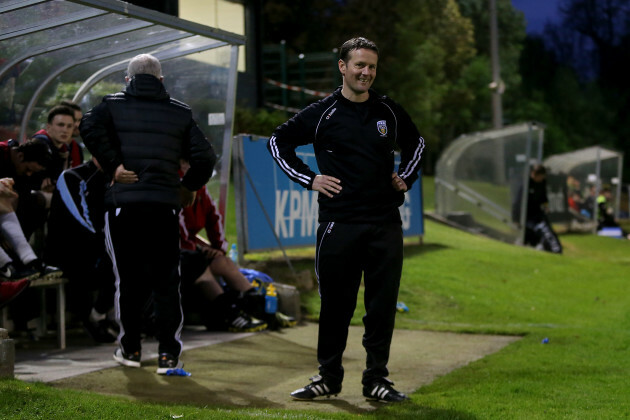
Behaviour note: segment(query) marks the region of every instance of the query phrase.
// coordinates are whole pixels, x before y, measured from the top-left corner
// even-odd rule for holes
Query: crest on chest
[[[381,121],[377,121],[377,128],[379,133],[381,137],[386,137],[387,135],[388,130],[386,122],[386,120],[379,120]]]

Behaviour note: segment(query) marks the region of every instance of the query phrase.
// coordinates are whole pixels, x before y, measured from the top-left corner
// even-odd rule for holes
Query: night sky
[[[556,23],[558,23],[560,19],[558,10],[558,6],[561,0],[512,0],[513,7],[524,12],[527,25],[527,32],[534,34],[541,34],[544,28],[545,23],[549,21]]]

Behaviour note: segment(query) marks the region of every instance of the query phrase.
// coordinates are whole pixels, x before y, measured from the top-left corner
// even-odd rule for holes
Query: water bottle
[[[277,310],[278,301],[277,300],[277,292],[273,284],[268,284],[265,297],[265,313],[270,314],[275,314]]]
[[[409,309],[405,303],[398,301],[396,305],[396,310],[399,312],[403,313],[405,312],[409,312]]]
[[[237,247],[236,243],[233,243],[229,252],[229,258],[236,264],[238,264],[238,254]]]
[[[259,292],[262,286],[262,285],[257,279],[253,279],[251,283],[252,287],[256,292],[256,294],[263,294]]]

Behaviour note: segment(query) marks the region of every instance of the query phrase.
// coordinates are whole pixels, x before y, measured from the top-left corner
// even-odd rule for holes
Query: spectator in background
[[[125,80],[127,84],[125,91],[105,96],[101,103],[85,114],[80,125],[81,136],[92,155],[96,157],[104,172],[108,185],[105,192],[105,226],[106,248],[111,259],[116,279],[115,309],[120,328],[119,345],[114,354],[114,359],[123,366],[141,367],[141,328],[144,305],[152,291],[154,297],[158,346],[158,374],[176,373],[184,366],[180,359],[182,349],[181,332],[183,321],[180,297],[178,213],[182,202],[189,203],[194,199],[194,192],[206,184],[212,173],[216,158],[213,149],[193,119],[191,109],[185,104],[171,98],[164,87],[160,62],[150,54],[142,54],[130,59]],[[181,181],[178,173],[182,157],[190,162],[190,168]]]
[[[525,245],[529,245],[539,249],[555,253],[562,253],[562,246],[547,217],[548,207],[548,203],[546,181],[546,170],[544,166],[540,164],[532,165],[526,188],[528,192],[527,197],[526,217],[525,224]],[[520,223],[521,218],[522,192],[522,187],[518,192],[512,208],[513,222]]]
[[[622,238],[630,239],[630,234],[622,229],[620,225],[615,218],[614,209],[612,205],[613,195],[611,188],[607,186],[604,186],[601,191],[599,196],[597,197],[598,213],[598,220],[597,231],[601,230],[605,228],[618,228]]]
[[[569,190],[569,196],[567,200],[568,202],[568,206],[571,212],[575,214],[581,214],[581,210],[583,206],[583,201],[579,190]]]
[[[588,189],[588,195],[584,200],[582,205],[581,212],[584,216],[592,220],[594,217],[597,200],[596,191],[597,189],[595,185],[590,185]]]
[[[615,220],[614,215],[614,211],[610,203],[613,197],[611,189],[607,186],[604,186],[601,190],[596,200],[597,204],[598,211],[597,215],[598,223],[597,229],[600,230],[605,227],[619,227]]]
[[[569,210],[570,211],[575,214],[579,214],[583,205],[583,201],[582,196],[580,190],[581,189],[579,180],[574,177],[570,175],[567,178],[567,202]]]

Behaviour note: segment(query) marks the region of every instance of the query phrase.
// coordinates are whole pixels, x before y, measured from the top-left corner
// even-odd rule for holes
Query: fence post
[[[281,76],[281,80],[283,84],[288,84],[287,66],[286,45],[286,41],[282,40],[280,44],[280,56]],[[282,89],[282,105],[286,108],[288,105],[288,92],[286,89]]]
[[[300,108],[303,109],[306,105],[306,101],[304,89],[306,88],[305,64],[305,55],[302,53],[298,55],[300,87],[302,88],[300,92]]]

